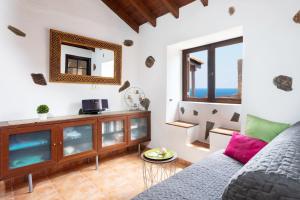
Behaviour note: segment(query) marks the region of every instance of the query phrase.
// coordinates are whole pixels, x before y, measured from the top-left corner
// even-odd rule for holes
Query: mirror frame
[[[119,85],[121,84],[122,64],[122,46],[120,45],[95,39],[64,32],[56,30],[50,29],[50,82],[76,83],[89,84],[104,84]],[[79,75],[65,74],[61,73],[61,47],[62,43],[67,43],[94,48],[99,48],[106,49],[114,51],[114,78],[108,77],[101,77],[93,76]]]

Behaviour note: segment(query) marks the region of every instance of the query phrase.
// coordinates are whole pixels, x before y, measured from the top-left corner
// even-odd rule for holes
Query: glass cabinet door
[[[102,122],[102,147],[105,147],[117,144],[120,144],[124,142],[124,137],[125,133],[124,128],[124,122],[123,120],[119,120],[117,121],[110,121]]]
[[[130,122],[131,126],[130,128],[131,130],[131,140],[135,140],[140,139],[147,137],[148,127],[148,121],[146,117],[144,118],[132,118]]]
[[[81,125],[83,126],[79,126],[67,127],[63,129],[63,156],[68,156],[88,151],[93,150],[93,125]]]
[[[14,169],[27,166],[34,164],[40,163],[51,160],[51,130],[44,131],[40,131],[28,133],[18,134],[9,135],[9,169]]]

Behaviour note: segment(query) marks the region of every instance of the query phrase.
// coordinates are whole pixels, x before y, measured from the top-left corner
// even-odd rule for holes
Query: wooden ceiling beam
[[[169,0],[161,0],[161,1],[167,10],[172,13],[172,14],[175,18],[179,18],[179,7],[173,2],[175,1]]]
[[[208,0],[201,0],[201,1],[203,5],[204,6],[208,6]]]
[[[119,6],[119,4],[117,4],[115,0],[102,0],[102,2],[103,2],[112,10],[124,21],[134,30],[138,33],[139,31],[139,27],[138,23],[129,16],[124,10],[124,9]]]
[[[141,15],[146,18],[149,23],[154,27],[156,26],[156,18],[151,12],[144,4],[141,0],[129,0],[132,6],[136,8]]]

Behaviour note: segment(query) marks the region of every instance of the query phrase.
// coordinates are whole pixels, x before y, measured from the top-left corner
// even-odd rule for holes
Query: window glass
[[[183,101],[194,101],[226,103],[241,103],[242,85],[243,37],[232,39],[184,50],[183,51],[183,88]]]
[[[206,50],[202,50],[204,51],[200,51],[189,54],[189,62],[188,60],[189,66],[189,90],[188,94],[190,97],[203,98],[207,98],[208,96],[208,81],[207,77],[208,69],[208,51]]]
[[[242,43],[237,44],[216,48],[215,53],[215,97],[218,98],[222,97],[222,98],[232,97],[239,98],[241,93],[241,89],[239,86],[239,80],[241,83],[242,62]],[[240,78],[238,77],[240,72]]]

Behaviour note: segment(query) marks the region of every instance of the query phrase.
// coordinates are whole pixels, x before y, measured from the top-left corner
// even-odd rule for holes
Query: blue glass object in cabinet
[[[51,160],[51,130],[43,131],[22,134],[9,135],[9,168],[14,169],[34,164],[40,163],[46,161]]]
[[[118,120],[120,121],[114,121],[102,122],[102,147],[104,147],[122,143],[124,142],[124,124],[123,120]]]
[[[93,126],[91,125],[85,125],[81,126],[77,126],[64,128],[63,134],[64,144],[64,148],[63,150],[64,156],[67,156],[84,152],[88,151],[93,150]]]
[[[135,140],[147,137],[147,133],[148,127],[147,129],[148,124],[147,122],[147,118],[134,118],[132,119],[131,120],[131,140]]]

